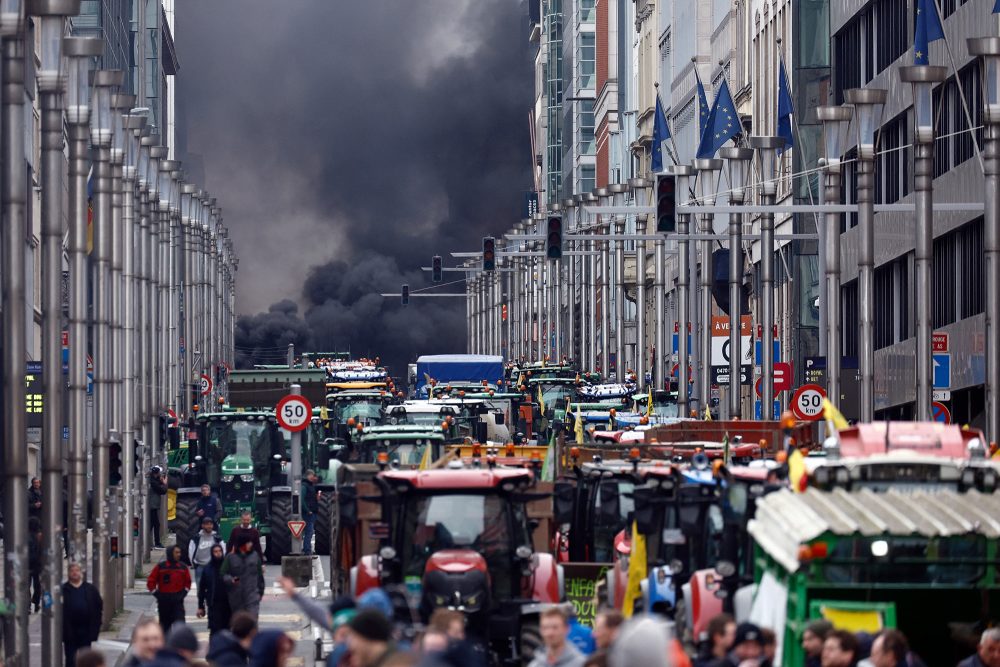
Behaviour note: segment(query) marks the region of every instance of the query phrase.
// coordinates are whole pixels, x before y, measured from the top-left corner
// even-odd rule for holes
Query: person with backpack
[[[212,519],[208,517],[204,517],[201,522],[201,530],[190,540],[188,548],[188,559],[191,565],[195,570],[195,581],[200,585],[202,572],[212,559],[213,546],[220,545],[225,554],[225,543],[214,530],[215,525]]]
[[[221,571],[228,593],[231,612],[248,611],[254,618],[258,617],[260,603],[265,587],[262,562],[258,554],[254,551],[252,542],[245,534],[241,538],[234,551],[226,556]]]
[[[191,587],[192,582],[189,568],[181,561],[181,547],[173,545],[166,550],[166,558],[155,566],[150,573],[147,582],[147,589],[152,592],[157,601],[158,606],[159,620],[165,634],[169,633],[174,622],[185,622],[184,607],[184,600]]]

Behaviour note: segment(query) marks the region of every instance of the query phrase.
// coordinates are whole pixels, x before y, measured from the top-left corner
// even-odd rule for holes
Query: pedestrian
[[[42,502],[43,502],[41,482],[38,477],[32,477],[27,493],[28,499],[28,513],[29,517],[35,517],[41,523]]]
[[[694,661],[695,667],[707,667],[719,660],[724,659],[733,643],[736,631],[736,624],[732,616],[726,613],[722,613],[710,618],[706,630],[707,639],[702,640],[698,654]]]
[[[176,622],[183,623],[185,619],[184,612],[184,599],[190,590],[192,582],[189,569],[181,560],[181,547],[176,545],[171,545],[166,551],[166,558],[155,566],[150,573],[147,580],[147,589],[152,592],[157,601],[160,624],[165,634],[169,635],[169,631]]]
[[[145,667],[190,667],[198,649],[198,642],[197,637],[193,630],[181,620],[172,625],[167,633],[164,647],[158,650],[152,662]]]
[[[167,486],[164,481],[162,475],[162,469],[158,466],[153,466],[149,474],[148,505],[150,528],[155,548],[164,548],[161,542],[161,537],[160,533],[161,529],[160,518],[162,503],[162,498],[167,492]]]
[[[31,597],[32,613],[36,613],[40,610],[41,592],[41,584],[40,577],[42,570],[43,535],[40,522],[34,517],[29,517],[29,524],[28,560],[31,591]]]
[[[801,642],[801,646],[804,652],[806,658],[805,663],[805,667],[821,667],[821,659],[824,643],[827,636],[833,630],[833,626],[829,621],[823,620],[817,620],[809,623],[803,632]]]
[[[858,659],[858,641],[855,635],[849,631],[836,629],[829,632],[824,642],[821,657],[821,667],[856,667]]]
[[[617,636],[621,626],[624,621],[624,617],[622,613],[616,609],[610,608],[603,608],[595,615],[593,630],[593,636],[596,648],[601,651],[607,651],[614,642]]]
[[[61,586],[62,602],[62,632],[66,665],[73,665],[75,656],[80,649],[87,648],[98,638],[103,618],[103,601],[96,587],[84,579],[82,567],[79,563],[69,563],[66,580]]]
[[[191,565],[195,570],[195,580],[200,586],[201,575],[204,568],[211,562],[213,547],[220,545],[225,554],[225,543],[215,531],[215,524],[211,518],[206,517],[201,520],[201,530],[188,543],[188,559]]]
[[[755,662],[760,660],[763,654],[763,638],[760,628],[753,623],[743,622],[736,627],[732,644],[724,657],[718,658],[710,664],[714,667],[738,667],[745,661]]]
[[[75,657],[75,663],[65,667],[106,667],[106,661],[104,655],[100,652],[96,650],[87,648],[79,651]]]
[[[994,627],[984,631],[981,636],[976,653],[959,663],[958,667],[1000,667],[1000,628]]]
[[[777,636],[775,632],[769,628],[762,628],[761,629],[762,646],[763,652],[760,667],[774,667],[774,661],[776,656],[777,646]]]
[[[204,618],[207,611],[210,638],[218,632],[229,628],[232,614],[229,603],[228,594],[222,573],[222,568],[225,556],[223,543],[212,545],[209,563],[204,566],[197,581],[198,593],[198,607],[197,614],[198,618]]]
[[[908,667],[908,660],[909,646],[905,636],[902,632],[894,629],[888,629],[879,633],[873,642],[868,662],[873,667]]]
[[[260,557],[263,561],[264,555],[261,543],[259,530],[252,525],[252,514],[250,510],[244,510],[241,514],[241,520],[240,524],[231,530],[229,543],[228,552],[233,552],[236,541],[243,535],[249,536],[252,541],[254,550]]]
[[[156,652],[164,646],[164,634],[158,621],[151,618],[142,618],[132,630],[129,654],[122,667],[140,667],[150,662],[155,658]]]
[[[336,667],[341,664],[348,665],[349,655],[347,640],[348,629],[347,622],[351,620],[357,612],[354,599],[349,596],[340,596],[331,603],[329,611],[320,604],[311,598],[298,593],[293,580],[286,577],[278,577],[278,584],[288,596],[306,615],[314,624],[331,634],[333,639],[333,647],[329,653],[327,663],[328,667]]]
[[[285,667],[294,650],[295,643],[283,630],[261,630],[253,639],[250,651],[250,667]]]
[[[231,612],[246,611],[257,618],[259,614],[259,608],[265,585],[264,580],[262,562],[259,556],[253,549],[251,540],[246,536],[242,536],[234,552],[226,555],[221,570],[228,594]]]
[[[388,618],[381,612],[374,608],[367,608],[359,611],[347,624],[348,629],[347,638],[348,649],[350,653],[352,667],[383,667],[388,660],[397,653],[392,638],[392,626]]]
[[[466,624],[466,619],[463,613],[456,610],[444,608],[438,608],[432,613],[428,622],[428,628],[444,633],[449,640],[464,640],[466,636],[465,628]]]
[[[201,495],[196,504],[195,512],[198,524],[195,528],[201,525],[201,521],[206,518],[210,518],[213,522],[213,527],[217,527],[218,523],[218,519],[222,511],[221,504],[217,496],[212,493],[211,487],[207,484],[201,485]]]
[[[446,639],[445,646],[439,653],[425,661],[429,664],[434,663],[459,667],[484,667],[488,663],[484,645],[480,643],[468,640],[466,632],[466,618],[464,614],[458,611],[444,608],[437,608],[432,614],[428,622],[428,633],[442,633]],[[433,636],[430,639],[432,646],[437,639]]]
[[[562,607],[556,606],[545,609],[540,616],[540,632],[544,645],[537,651],[530,662],[528,667],[583,667],[584,657],[574,644],[568,641],[569,625],[568,617]]]
[[[229,628],[221,630],[214,635],[210,637],[208,651],[206,657],[215,667],[244,667],[249,664],[251,646],[254,638],[258,632],[257,620],[247,612],[238,612],[233,615]]]
[[[302,515],[305,525],[303,536],[303,555],[312,555],[312,544],[316,518],[318,510],[318,492],[316,486],[318,480],[317,476],[313,470],[307,469],[301,484],[302,510]]]
[[[636,615],[623,624],[615,641],[608,654],[608,666],[613,667],[672,667],[670,639],[671,632],[668,623],[659,617],[648,615]]]

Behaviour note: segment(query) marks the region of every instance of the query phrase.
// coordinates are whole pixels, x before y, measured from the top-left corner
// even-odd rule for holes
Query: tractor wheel
[[[537,617],[529,617],[523,619],[520,631],[520,654],[521,664],[526,667],[533,659],[535,654],[543,644],[539,627],[539,621]]]
[[[280,495],[271,499],[269,522],[270,531],[267,537],[267,560],[273,564],[280,564],[282,557],[291,554],[291,534],[287,523],[292,517],[292,500],[290,495]]]
[[[324,490],[320,495],[318,503],[318,509],[315,523],[314,548],[314,553],[320,555],[326,555],[330,554],[331,546],[331,516],[334,509],[334,492],[332,490]]]
[[[348,593],[349,579],[349,574],[341,565],[342,536],[340,522],[340,508],[331,494],[330,531],[330,560],[330,581],[331,593],[334,598]]]
[[[188,558],[188,544],[197,531],[197,517],[195,513],[198,500],[198,496],[185,494],[176,496],[175,507],[175,518],[168,523],[168,530],[175,534],[175,544],[181,548],[182,559],[186,562]]]

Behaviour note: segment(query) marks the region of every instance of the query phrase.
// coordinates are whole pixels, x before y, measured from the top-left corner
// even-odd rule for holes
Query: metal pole
[[[623,383],[626,379],[627,365],[625,355],[625,295],[626,291],[625,280],[625,254],[624,241],[615,241],[615,296],[616,360],[616,381]],[[616,234],[623,234],[625,229],[625,217],[617,217],[614,222]]]
[[[678,246],[678,268],[677,287],[678,309],[678,417],[684,418],[688,417],[689,380],[689,351],[688,338],[690,330],[690,290],[689,286],[690,268],[690,252],[688,240],[690,213],[677,213]],[[691,201],[692,197],[689,179],[697,173],[689,165],[678,165],[672,168],[676,178],[677,192],[685,203]]]
[[[150,335],[151,303],[149,298],[150,290],[150,236],[148,188],[145,182],[143,173],[137,169],[136,174],[139,188],[138,211],[139,225],[136,244],[137,288],[137,306],[138,344],[136,381],[140,408],[140,430],[142,446],[142,456],[139,468],[140,474],[135,480],[140,531],[137,549],[143,563],[149,560],[149,536],[151,528],[149,517],[147,476],[151,466],[152,442],[155,435],[150,423],[154,417],[151,408],[150,383],[153,373],[150,361]],[[148,148],[142,142],[142,131],[137,136],[142,156],[140,163],[148,161]]]
[[[640,389],[646,386],[646,366],[648,350],[646,339],[646,244],[640,237],[646,233],[646,216],[639,213],[636,217],[636,232],[639,237],[635,244],[636,268],[636,339],[634,369],[637,379],[637,387]],[[651,183],[647,180],[637,178],[629,180],[629,186],[637,200]]]
[[[742,403],[741,396],[742,332],[741,328],[743,260],[742,243],[742,229],[743,219],[741,214],[734,213],[729,216],[728,230],[729,234],[729,383],[728,391],[729,399],[729,419],[740,419]],[[753,155],[752,148],[723,148],[720,154],[728,163],[729,173],[730,205],[743,205],[745,198],[745,185]]]
[[[586,338],[581,326],[579,342],[576,335],[577,301],[577,291],[581,283],[581,277],[579,273],[580,258],[575,255],[569,255],[564,261],[560,263],[558,269],[560,274],[566,273],[565,286],[568,298],[566,321],[566,339],[564,348],[567,355],[575,360],[579,365],[583,363],[583,354],[582,349]],[[577,205],[582,199],[580,194],[572,198],[563,199],[564,214],[563,225],[564,233],[579,230],[581,225],[582,217],[582,211]],[[564,239],[565,249],[570,251],[580,249],[581,245],[574,239]],[[581,299],[580,306],[580,314],[584,313],[585,306]],[[580,355],[576,353],[578,341],[580,345]]]
[[[535,319],[534,333],[535,337],[535,351],[533,361],[540,361],[543,357],[544,327],[544,307],[542,298],[543,294],[542,288],[543,274],[543,262],[536,258],[531,258],[532,274],[531,279],[534,285],[533,292],[533,311]]]
[[[698,328],[699,353],[698,366],[700,409],[707,409],[710,404],[711,380],[711,346],[712,332],[711,327],[713,311],[711,290],[712,274],[712,241],[702,239],[699,243],[700,285],[700,302]],[[698,173],[698,187],[701,201],[707,205],[714,205],[723,162],[718,159],[699,159],[694,161],[694,166]],[[713,233],[713,214],[707,213],[700,216],[700,230],[704,235]]]
[[[761,414],[762,418],[771,419],[773,415],[771,406],[775,395],[773,378],[774,356],[774,332],[775,324],[774,301],[774,212],[769,212],[761,215],[761,315],[760,319],[762,330],[761,375]],[[776,196],[776,168],[777,152],[784,144],[782,137],[768,136],[751,137],[751,145],[760,153],[762,181],[760,188],[762,204],[766,207],[774,205]]]
[[[294,520],[302,521],[301,494],[302,470],[302,431],[291,432],[291,465],[292,495],[292,515]],[[301,555],[303,551],[303,536],[296,537],[293,533],[291,540],[291,554],[296,555]],[[290,396],[302,396],[301,385],[293,383],[290,388]],[[292,356],[292,345],[289,345],[289,355]]]
[[[610,284],[611,280],[611,243],[605,240],[600,242],[601,262],[601,282],[600,291],[601,309],[600,336],[601,340],[600,351],[600,366],[601,374],[604,379],[609,378],[610,365],[611,312]],[[601,229],[605,235],[610,234],[610,216],[604,216],[602,220]],[[603,197],[609,197],[607,193]]]
[[[654,243],[654,299],[655,333],[653,371],[653,382],[650,390],[666,388],[665,364],[666,330],[665,265],[665,241],[657,239]]]

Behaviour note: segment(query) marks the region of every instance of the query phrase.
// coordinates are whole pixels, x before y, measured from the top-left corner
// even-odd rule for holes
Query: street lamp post
[[[730,213],[729,218],[729,379],[729,419],[738,419],[742,417],[741,412],[742,402],[741,398],[742,386],[740,380],[742,357],[741,335],[743,259],[742,244],[742,232],[743,216],[739,213]],[[751,148],[725,147],[720,150],[720,156],[727,162],[730,193],[729,200],[731,205],[738,206],[744,204],[753,152]]]
[[[545,326],[546,328],[543,282],[543,273],[544,261],[540,258],[532,258],[529,266],[530,279],[533,286],[533,304],[532,311],[535,317],[535,350],[534,361],[541,361],[544,357]],[[545,228],[546,214],[538,213],[534,216],[536,224],[536,233]]]
[[[67,449],[67,512],[70,562],[80,563],[85,573],[89,572],[86,544],[87,471],[86,418],[87,370],[87,221],[88,129],[90,118],[90,101],[88,71],[91,60],[102,53],[103,47],[101,40],[94,38],[70,37],[63,40],[63,52],[67,58],[68,80],[65,115],[68,129],[68,210],[69,229],[67,253],[69,261],[69,288],[70,292],[68,318],[69,358],[68,367],[68,409],[69,441]]]
[[[131,179],[132,194],[133,262],[134,277],[133,290],[133,301],[135,310],[134,331],[134,362],[132,378],[136,404],[135,426],[136,436],[141,445],[140,459],[136,462],[140,474],[134,477],[131,491],[134,495],[133,508],[139,524],[139,536],[133,543],[134,554],[144,562],[147,551],[149,530],[148,489],[144,474],[150,467],[151,432],[147,429],[151,416],[149,412],[149,381],[151,375],[148,344],[149,304],[147,300],[148,286],[148,199],[144,191],[143,178],[144,162],[148,162],[148,147],[142,146],[142,138],[149,133],[144,115],[131,115],[126,120],[126,127],[131,127],[131,139],[126,168],[126,177]]]
[[[603,376],[607,378],[609,369],[610,337],[611,333],[610,320],[610,241],[599,241],[601,274],[600,297],[601,308],[600,317],[600,364]],[[598,198],[600,205],[606,205],[612,197],[609,188],[599,188],[594,191]],[[610,234],[610,216],[602,215],[599,226],[600,232],[605,235]]]
[[[3,40],[2,85],[2,117],[0,121],[2,200],[3,215],[2,252],[3,381],[4,509],[4,544],[8,563],[27,563],[27,504],[25,491],[28,471],[27,449],[24,445],[25,429],[25,360],[27,356],[26,329],[26,244],[27,233],[25,184],[27,180],[24,146],[24,66],[23,45],[24,15],[21,0],[3,0],[0,4],[0,36]],[[4,619],[4,650],[7,664],[17,667],[27,665],[28,637],[28,581],[24,567],[4,567],[5,597],[15,604],[15,612]]]
[[[41,109],[41,191],[42,353],[42,376],[46,405],[43,413],[42,466],[42,484],[49,494],[62,487],[64,445],[63,440],[65,384],[62,375],[62,271],[64,223],[62,212],[63,182],[63,111],[62,104],[65,76],[62,65],[62,42],[66,18],[79,12],[79,0],[35,0],[27,6],[30,13],[38,17],[40,37],[40,65],[36,73]],[[61,664],[62,602],[59,592],[62,564],[62,514],[60,503],[43,503],[42,514],[43,547],[41,582],[45,590],[51,592],[51,603],[42,608],[42,663],[49,666]]]
[[[840,376],[842,351],[841,316],[841,274],[840,253],[841,213],[831,212],[825,214],[824,238],[825,274],[825,290],[826,357],[827,394],[832,402],[840,404]],[[817,108],[817,116],[823,124],[825,163],[824,168],[824,198],[827,203],[834,203],[839,200],[841,191],[841,157],[844,152],[848,127],[854,108],[846,106],[821,106]]]
[[[637,388],[642,389],[646,384],[645,378],[647,357],[646,332],[646,242],[640,237],[646,233],[647,216],[639,213],[636,217],[636,233],[638,237],[636,241],[635,251],[636,257],[636,330],[635,365],[634,369],[637,377]],[[632,178],[627,182],[633,194],[637,207],[647,207],[649,200],[649,190],[652,185],[652,181],[641,178]]]
[[[871,422],[874,416],[874,195],[874,168],[876,132],[887,94],[885,89],[865,88],[846,90],[845,95],[846,102],[854,106],[858,136],[857,179],[857,195],[859,230],[858,259],[858,295],[860,332],[859,341],[859,364],[861,376],[860,401],[860,421]]]
[[[712,241],[703,240],[699,242],[700,256],[700,314],[698,318],[699,324],[699,388],[700,410],[706,410],[710,407],[711,381],[712,296],[711,292],[712,270]],[[703,205],[714,206],[717,195],[723,166],[723,160],[714,159],[696,159],[693,166],[698,172],[697,181],[699,200]],[[713,233],[713,214],[701,214],[700,219],[700,230],[702,234],[709,235]]]
[[[567,253],[565,260],[558,265],[561,283],[564,279],[568,298],[566,321],[566,341],[565,346],[568,356],[573,357],[579,364],[583,359],[582,349],[586,344],[586,334],[581,326],[579,340],[576,335],[577,299],[582,281],[580,257]],[[571,234],[580,233],[582,229],[583,212],[579,205],[582,200],[580,193],[563,200],[564,214],[564,230]],[[579,250],[584,243],[566,238],[563,244],[567,250]],[[579,309],[582,318],[586,306],[581,298]],[[578,341],[581,352],[578,356],[575,352]]]
[[[624,271],[625,267],[624,248],[624,241],[619,238],[612,242],[614,249],[614,298],[615,318],[613,326],[615,333],[615,378],[618,383],[625,383],[625,307],[625,290]],[[612,197],[614,206],[623,206],[627,185],[616,183],[608,186]],[[621,236],[625,229],[625,218],[621,215],[612,215],[612,222],[615,235]],[[610,374],[610,361],[607,368]]]
[[[586,254],[583,258],[585,268],[584,275],[584,281],[583,300],[586,305],[585,316],[582,327],[587,331],[586,370],[591,372],[595,371],[597,363],[597,328],[596,313],[597,295],[596,272],[596,260],[597,242],[587,238],[583,243]],[[595,205],[598,201],[598,197],[593,193],[585,193],[583,197],[584,203],[588,205]],[[587,221],[587,233],[592,234],[594,230],[594,218],[589,214],[585,214]]]
[[[676,215],[678,238],[678,276],[677,281],[678,319],[678,418],[688,418],[689,392],[689,357],[690,297],[689,277],[690,273],[690,252],[688,236],[690,213],[679,213]],[[676,178],[676,190],[680,195],[684,204],[690,205],[692,201],[690,179],[697,176],[695,169],[687,165],[675,165],[671,168]]]
[[[761,415],[771,419],[771,406],[775,395],[773,378],[774,358],[774,330],[775,324],[774,301],[774,213],[761,214],[761,322],[763,331],[761,351]],[[764,206],[774,206],[777,188],[777,153],[784,145],[784,138],[776,136],[751,136],[751,145],[759,155],[761,180],[760,187],[761,201]]]
[[[933,322],[932,296],[933,244],[933,206],[934,128],[933,85],[945,80],[948,70],[942,66],[917,65],[900,68],[901,81],[912,84],[914,105],[914,183],[916,218],[915,264],[916,278],[916,395],[915,419],[930,422],[933,387],[933,361],[932,344]]]
[[[986,423],[987,439],[991,442],[1000,442],[1000,38],[993,37],[967,39],[970,54],[982,57],[984,108],[983,114],[984,130],[985,201],[984,214],[984,238],[986,305],[985,311],[986,411]]]
[[[547,311],[549,319],[546,330],[546,341],[548,346],[550,359],[555,363],[559,363],[562,349],[561,331],[561,293],[559,275],[561,264],[561,260],[548,260],[545,264],[547,278],[546,283],[548,295]],[[564,208],[558,204],[553,204],[552,209],[553,213],[563,216],[564,221],[572,208]],[[550,339],[550,335],[554,336],[554,340]]]

